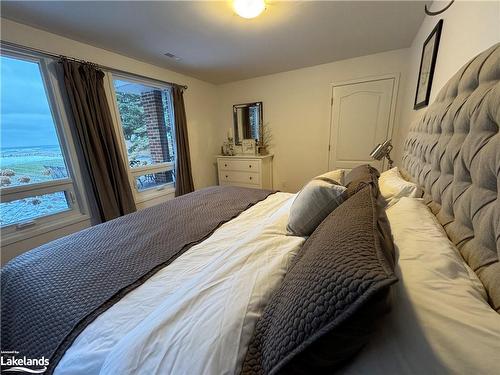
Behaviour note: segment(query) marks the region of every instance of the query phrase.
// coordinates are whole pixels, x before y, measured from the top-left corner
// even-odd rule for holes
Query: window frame
[[[57,137],[68,175],[66,178],[16,186],[0,187],[0,199],[2,203],[30,197],[59,192],[63,192],[67,196],[68,209],[66,210],[3,226],[0,230],[2,247],[25,240],[81,222],[90,220],[87,201],[83,189],[83,182],[65,106],[60,90],[60,83],[57,77],[56,67],[57,61],[39,54],[28,52],[21,48],[1,46],[0,55],[15,59],[36,63],[40,70],[40,74],[44,87],[46,97]]]
[[[105,77],[107,81],[106,90],[115,128],[115,133],[119,139],[120,151],[128,173],[129,179],[135,202],[138,204],[154,199],[175,194],[175,173],[174,176],[174,182],[164,184],[139,191],[136,184],[136,178],[144,175],[171,171],[175,171],[176,160],[177,154],[175,138],[175,134],[173,134],[173,145],[175,149],[173,162],[166,162],[153,164],[145,166],[131,167],[125,140],[116,94],[114,83],[115,79],[146,85],[159,90],[171,90],[172,86],[167,84],[162,84],[157,81],[143,78],[137,78],[131,74],[106,72]],[[173,108],[169,108],[169,112],[170,118],[174,119]],[[175,133],[175,125],[173,131]]]

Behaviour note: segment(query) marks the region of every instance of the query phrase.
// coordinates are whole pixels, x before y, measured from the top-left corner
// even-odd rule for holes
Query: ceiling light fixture
[[[264,11],[265,7],[265,0],[234,0],[233,5],[234,11],[240,16],[244,18],[250,19],[256,17]]]

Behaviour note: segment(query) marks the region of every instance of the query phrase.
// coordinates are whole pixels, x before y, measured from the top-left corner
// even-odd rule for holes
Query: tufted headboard
[[[425,201],[443,226],[451,241],[456,245],[464,259],[480,278],[488,294],[489,304],[500,313],[500,198],[499,194],[500,176],[500,42],[480,54],[468,63],[453,76],[440,92],[421,120],[411,126],[410,131],[404,145],[402,164],[404,172],[423,188]]]

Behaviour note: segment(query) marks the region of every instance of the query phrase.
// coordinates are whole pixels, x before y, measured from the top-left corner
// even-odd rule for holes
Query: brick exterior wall
[[[151,157],[154,163],[159,163],[171,160],[171,154],[169,148],[165,120],[163,111],[162,96],[162,92],[158,90],[154,90],[141,93],[141,100],[144,110],[146,120],[147,134],[149,142]],[[166,175],[165,173],[154,174],[156,181],[160,183],[167,182]]]

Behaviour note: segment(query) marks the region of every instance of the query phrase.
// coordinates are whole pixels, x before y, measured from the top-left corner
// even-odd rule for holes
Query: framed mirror
[[[252,103],[248,103],[233,105],[233,116],[234,138],[235,145],[241,145],[242,139],[255,139],[258,145],[262,145],[263,121],[263,109],[262,102],[256,102]]]

